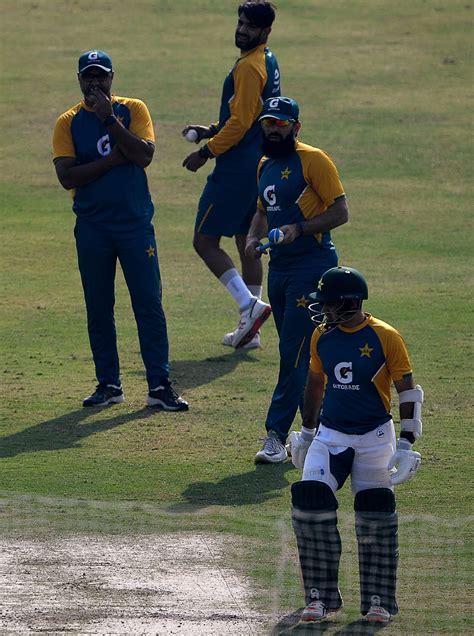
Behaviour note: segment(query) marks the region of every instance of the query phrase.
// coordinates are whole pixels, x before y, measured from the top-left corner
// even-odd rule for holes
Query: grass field
[[[231,352],[220,345],[222,334],[235,326],[236,312],[226,293],[194,254],[191,244],[196,204],[208,170],[192,175],[180,166],[190,147],[179,135],[185,123],[209,123],[217,118],[222,80],[238,54],[233,44],[236,2],[200,0],[81,1],[75,0],[1,0],[1,118],[0,195],[1,199],[0,448],[1,527],[4,534],[91,533],[154,533],[184,530],[234,534],[245,542],[232,556],[233,566],[255,582],[255,606],[270,607],[277,622],[302,604],[289,520],[289,485],[301,475],[291,464],[256,468],[253,463],[277,372],[278,348],[273,325],[264,326],[262,351]],[[468,0],[352,0],[281,0],[270,44],[280,61],[283,93],[299,100],[303,124],[301,138],[328,151],[336,160],[349,200],[351,222],[333,233],[341,261],[366,273],[371,293],[366,308],[397,327],[407,339],[416,379],[425,388],[424,436],[417,445],[425,460],[417,478],[397,490],[401,525],[400,615],[386,634],[468,634],[472,629],[468,591],[472,550],[472,364],[472,134],[472,3]],[[149,106],[157,128],[157,152],[148,173],[156,208],[155,216],[171,349],[172,378],[190,403],[189,414],[151,414],[143,408],[146,386],[132,312],[123,278],[118,275],[116,316],[126,405],[92,413],[81,408],[81,400],[95,384],[86,331],[83,301],[72,233],[74,223],[70,198],[57,182],[51,159],[51,135],[56,117],[81,99],[75,75],[78,54],[94,46],[109,51],[115,63],[114,92],[142,98]],[[344,537],[343,586],[350,591],[347,620],[357,619],[357,590],[350,494],[345,488],[340,497]]]

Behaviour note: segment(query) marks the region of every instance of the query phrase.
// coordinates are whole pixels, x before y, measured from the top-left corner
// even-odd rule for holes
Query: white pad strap
[[[415,440],[419,439],[422,435],[422,420],[413,418],[411,419],[401,419],[400,423],[402,432],[409,432],[413,433]]]
[[[421,385],[416,385],[414,389],[405,390],[399,393],[399,404],[408,403],[413,403],[414,405],[413,418],[409,419],[401,419],[401,431],[412,432],[416,440],[422,436],[422,428],[421,411],[424,398],[424,393]]]

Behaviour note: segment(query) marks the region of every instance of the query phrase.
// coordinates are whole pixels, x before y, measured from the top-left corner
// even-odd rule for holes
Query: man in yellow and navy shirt
[[[211,271],[227,289],[239,307],[240,319],[237,329],[224,335],[223,344],[237,348],[254,348],[260,346],[259,328],[271,312],[271,308],[261,300],[263,270],[260,262],[248,257],[245,253],[246,235],[255,210],[255,202],[257,197],[256,168],[262,155],[260,126],[257,121],[265,99],[280,95],[280,74],[276,58],[265,45],[276,13],[271,2],[243,2],[238,8],[238,23],[235,35],[235,44],[242,52],[224,82],[218,123],[207,126],[190,125],[183,129],[184,136],[193,129],[197,135],[196,144],[205,139],[210,139],[205,145],[185,158],[183,166],[194,173],[209,159],[215,158],[215,168],[208,179],[199,203],[195,226],[194,247]],[[242,277],[238,272],[231,258],[220,246],[221,236],[234,237],[241,261]]]
[[[266,100],[260,119],[264,138],[263,149],[265,154],[258,168],[258,206],[248,234],[246,251],[248,256],[258,260],[261,256],[259,240],[277,227],[284,233],[283,241],[271,248],[268,278],[268,293],[279,338],[280,365],[278,381],[274,391],[265,424],[267,435],[262,448],[255,457],[256,463],[277,463],[286,460],[285,441],[298,408],[302,406],[303,394],[309,363],[309,348],[313,326],[308,312],[309,296],[324,271],[337,264],[337,254],[329,231],[348,221],[348,211],[345,194],[336,168],[330,157],[323,151],[298,141],[297,136],[300,128],[298,103],[284,96]]]
[[[98,383],[95,391],[83,401],[83,406],[101,406],[123,402],[124,397],[121,383],[114,317],[114,286],[117,258],[121,265],[130,294],[138,329],[142,356],[146,370],[149,391],[147,405],[173,411],[188,410],[188,405],[172,388],[169,381],[168,342],[166,321],[161,302],[161,282],[154,228],[151,222],[154,210],[144,169],[153,161],[155,139],[151,117],[146,105],[141,100],[111,95],[111,88],[114,75],[110,56],[101,50],[91,50],[80,56],[78,66],[78,81],[84,97],[82,101],[62,114],[56,121],[53,139],[53,157],[58,179],[64,188],[73,191],[73,210],[76,216],[75,234],[79,265],[86,303],[89,335]]]
[[[312,297],[317,302],[309,306],[316,324],[311,343],[311,359],[304,400],[303,424],[300,432],[292,431],[289,445],[294,466],[303,469],[302,480],[292,485],[292,519],[297,541],[305,593],[306,606],[301,615],[302,622],[320,622],[343,607],[338,583],[341,542],[337,524],[337,492],[350,476],[354,499],[355,525],[358,547],[361,612],[367,622],[385,624],[397,613],[396,582],[398,559],[398,524],[394,487],[412,478],[420,466],[422,456],[411,447],[422,434],[421,408],[423,400],[423,389],[414,383],[411,365],[404,340],[395,328],[363,311],[362,302],[369,297],[367,284],[361,273],[351,267],[332,267],[323,274]],[[397,441],[391,413],[391,383],[399,395],[400,433]]]

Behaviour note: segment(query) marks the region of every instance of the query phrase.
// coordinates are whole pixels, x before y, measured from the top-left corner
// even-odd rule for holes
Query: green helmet
[[[343,300],[354,299],[363,300],[368,298],[368,287],[365,279],[360,272],[352,268],[340,266],[331,268],[324,273],[318,283],[316,291],[309,296],[321,304],[328,303],[336,303]]]

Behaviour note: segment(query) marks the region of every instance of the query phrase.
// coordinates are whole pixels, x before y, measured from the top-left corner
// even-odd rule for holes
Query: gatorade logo
[[[275,187],[275,185],[270,185],[265,188],[265,189],[263,194],[265,199],[269,205],[274,206],[276,202]]]
[[[360,391],[360,385],[356,384],[352,384],[353,378],[352,366],[352,362],[348,362],[344,361],[337,364],[334,369],[334,373],[337,383],[333,383],[332,386],[334,389],[338,389]]]
[[[272,98],[268,105],[268,108],[271,109],[278,108],[279,104],[279,99],[277,98],[273,99]]]
[[[91,60],[97,60],[98,58],[98,52],[96,51],[91,51],[88,56],[88,59]]]
[[[110,154],[111,152],[111,146],[109,136],[108,134],[100,138],[97,143],[97,149],[100,155],[102,156],[106,156]]]
[[[336,365],[334,372],[337,380],[343,384],[347,384],[351,383],[353,378],[352,369],[352,362],[341,362]]]

